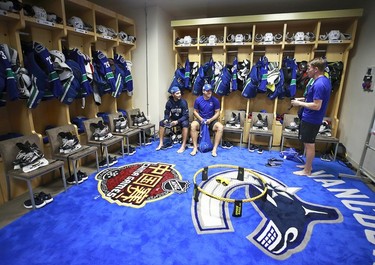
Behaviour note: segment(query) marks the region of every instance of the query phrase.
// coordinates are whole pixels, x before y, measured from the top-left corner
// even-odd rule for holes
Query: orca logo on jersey
[[[159,162],[155,163],[144,162],[126,165],[118,168],[108,168],[98,173],[95,177],[98,182],[98,189],[104,199],[111,203],[115,203],[122,206],[127,206],[135,208],[140,208],[146,205],[147,203],[162,199],[175,193],[186,193],[189,186],[189,181],[183,181],[179,172],[174,169],[174,165]]]
[[[341,213],[337,208],[306,202],[299,198],[296,194],[301,188],[295,187],[289,187],[277,179],[263,173],[255,171],[265,179],[268,188],[266,195],[259,199],[251,202],[255,212],[259,213],[260,219],[254,217],[252,212],[244,217],[249,219],[240,222],[248,227],[257,227],[247,237],[258,249],[275,259],[280,260],[285,260],[294,254],[303,250],[307,245],[313,232],[314,225],[325,223],[337,223],[342,222],[343,218]],[[207,199],[206,195],[199,193],[198,200],[193,202],[191,211],[194,225],[198,234],[207,234],[227,232],[233,232],[234,228],[229,213],[229,204],[223,201],[219,201],[215,199]],[[230,194],[243,193],[247,196],[256,197],[263,189],[262,184],[248,172],[245,172],[244,181],[237,180],[238,170],[231,170],[216,173],[202,184],[201,188],[218,197],[230,196]],[[230,179],[229,184],[225,187],[220,184],[217,184],[217,177]],[[252,211],[251,207],[245,208],[245,203],[242,205],[245,211]],[[240,209],[235,205],[234,210],[240,214]],[[221,185],[219,189],[216,185]]]
[[[105,59],[106,57],[102,52],[98,52],[97,55],[98,59]]]
[[[34,48],[35,52],[40,53],[45,50],[47,49],[42,45],[38,43],[35,43]]]
[[[121,56],[119,56],[119,59],[121,63],[126,63],[126,60]]]

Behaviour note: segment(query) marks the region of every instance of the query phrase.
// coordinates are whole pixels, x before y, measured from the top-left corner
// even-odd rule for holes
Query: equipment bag
[[[207,152],[211,151],[213,149],[213,145],[211,141],[209,130],[209,128],[207,124],[202,124],[199,136],[199,145],[198,147],[200,152],[204,153]]]

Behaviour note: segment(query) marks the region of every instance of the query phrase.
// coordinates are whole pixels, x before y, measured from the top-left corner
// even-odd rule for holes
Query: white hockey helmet
[[[36,6],[32,6],[32,8],[35,14],[34,15],[35,18],[45,21],[47,21],[47,13],[45,9],[41,7]]]
[[[96,28],[97,32],[103,35],[104,36],[108,36],[108,31],[107,27],[106,27],[102,25],[97,25]]]
[[[128,36],[125,32],[121,31],[118,33],[119,38],[123,41],[127,41]]]
[[[83,29],[84,24],[81,18],[74,16],[73,15],[70,19],[69,17],[68,24],[71,26],[78,29]]]

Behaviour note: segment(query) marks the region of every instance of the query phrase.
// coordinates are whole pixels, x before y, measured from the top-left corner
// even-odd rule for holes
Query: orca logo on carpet
[[[267,184],[267,191],[265,195],[257,200],[250,202],[253,207],[261,217],[261,221],[253,231],[247,237],[254,245],[266,254],[275,259],[284,260],[288,258],[295,253],[303,250],[310,240],[314,225],[321,223],[338,223],[343,221],[343,217],[340,211],[336,208],[305,202],[295,195],[301,189],[297,187],[289,187],[277,179],[258,171],[252,170],[262,176]],[[234,231],[230,213],[229,207],[236,207],[230,205],[223,200],[219,200],[208,196],[201,192],[197,201],[193,200],[191,211],[194,225],[198,234],[208,234]],[[237,170],[230,170],[228,171],[218,172],[200,184],[200,188],[219,198],[231,198],[235,195],[244,198],[257,197],[264,189],[263,185],[257,176],[245,171],[244,180],[237,180]],[[217,182],[217,178],[229,180],[225,185]],[[254,218],[250,218],[248,227],[253,226]]]
[[[174,193],[185,193],[189,186],[189,181],[183,181],[179,172],[174,169],[174,165],[163,163],[154,163],[145,162],[141,163],[135,163],[116,168],[114,167],[106,169],[98,173],[95,177],[98,182],[98,189],[104,199],[115,204],[137,208],[143,207],[147,203],[162,199]]]

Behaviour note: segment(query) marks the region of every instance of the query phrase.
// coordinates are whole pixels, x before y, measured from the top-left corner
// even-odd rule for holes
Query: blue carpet
[[[311,177],[299,177],[292,174],[296,169],[296,162],[286,160],[279,168],[265,167],[268,158],[279,157],[277,150],[260,154],[248,152],[246,148],[219,149],[218,157],[214,158],[210,153],[198,153],[195,157],[191,157],[188,149],[182,154],[176,154],[178,145],[165,151],[154,151],[158,143],[138,149],[135,155],[120,159],[116,167],[143,162],[160,162],[174,165],[174,169],[179,173],[182,179],[190,183],[188,190],[181,193],[173,192],[169,195],[146,203],[138,207],[122,206],[104,199],[94,173],[87,181],[77,186],[74,186],[54,198],[52,203],[40,209],[32,211],[0,230],[0,263],[9,265],[18,264],[169,264],[183,265],[190,264],[218,265],[223,264],[293,264],[297,265],[322,264],[373,264],[375,260],[373,255],[375,239],[374,193],[361,181],[347,178],[340,180],[337,174],[344,173],[353,174],[350,170],[337,162],[325,162],[315,157],[314,164],[314,171],[325,170],[324,175]],[[194,209],[203,207],[196,204],[192,198],[194,193],[193,176],[201,168],[218,164],[229,164],[255,170],[273,182],[268,191],[267,199],[243,204],[242,217],[232,217],[233,204],[224,203],[220,204],[231,229],[220,232],[214,229],[208,229],[208,233],[199,231]],[[263,247],[256,240],[263,237],[261,229],[271,220],[279,220],[276,224],[283,232],[279,250],[271,252],[266,249],[267,240],[272,243],[277,236],[264,238]],[[247,188],[233,192],[233,196],[241,196]],[[271,200],[280,207],[269,208]],[[200,202],[204,201],[204,195],[200,194]],[[294,188],[295,193],[288,193]]]

